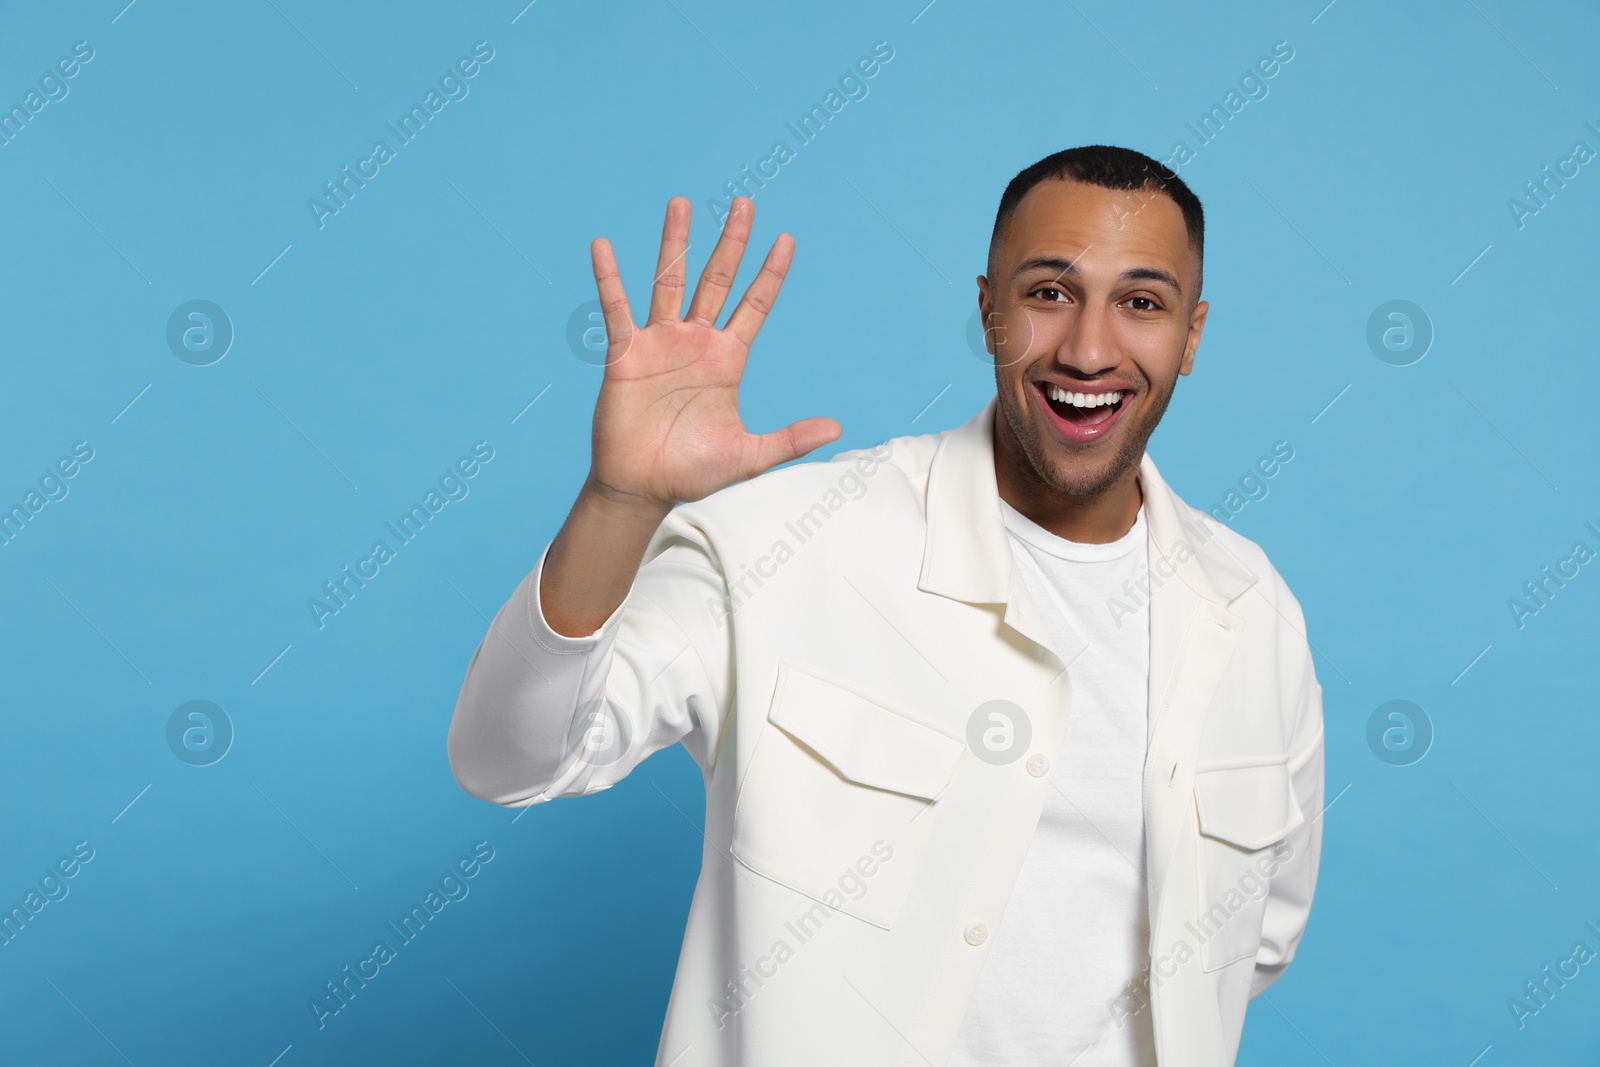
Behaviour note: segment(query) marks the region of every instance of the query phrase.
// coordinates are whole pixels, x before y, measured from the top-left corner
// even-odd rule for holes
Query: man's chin
[[[1036,465],[1036,469],[1046,484],[1059,494],[1075,498],[1091,498],[1101,495],[1116,485],[1123,472],[1122,468],[1114,462],[1098,461],[1087,463],[1082,461],[1062,462],[1058,460]]]
[[[1088,443],[1063,442],[1049,426],[1033,426],[1031,447],[1025,450],[1037,476],[1056,493],[1075,498],[1091,498],[1109,491],[1124,478],[1130,467],[1137,468],[1142,447],[1129,447],[1134,438],[1128,431],[1135,428],[1131,425],[1116,427],[1110,436]]]

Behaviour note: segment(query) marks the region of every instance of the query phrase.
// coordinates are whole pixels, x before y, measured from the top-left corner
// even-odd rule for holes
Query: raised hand
[[[600,237],[591,246],[593,268],[609,341],[604,377],[595,410],[590,486],[614,503],[660,509],[698,499],[732,483],[749,478],[837,439],[843,431],[833,418],[806,418],[768,434],[747,432],[738,412],[738,390],[752,343],[774,303],[792,260],[794,241],[788,233],[778,235],[761,268],[723,328],[716,326],[747,246],[755,210],[749,198],[735,197],[724,229],[701,276],[687,314],[682,313],[691,206],[682,196],[669,200],[648,319],[643,329],[635,326],[610,242]]]

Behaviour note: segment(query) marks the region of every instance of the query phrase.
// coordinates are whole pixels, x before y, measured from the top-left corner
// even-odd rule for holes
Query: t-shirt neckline
[[[1001,498],[997,498],[1001,507],[1002,518],[1008,530],[1023,541],[1055,557],[1076,562],[1103,562],[1121,558],[1133,552],[1147,536],[1145,506],[1141,503],[1132,526],[1121,538],[1107,543],[1082,543],[1063,538],[1035,523]]]

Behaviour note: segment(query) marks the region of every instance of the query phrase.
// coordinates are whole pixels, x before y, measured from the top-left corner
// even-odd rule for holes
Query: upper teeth
[[[1046,391],[1049,399],[1059,402],[1067,403],[1080,408],[1090,408],[1108,404],[1113,404],[1121,400],[1123,393],[1119,391],[1100,393],[1071,392],[1049,383]]]

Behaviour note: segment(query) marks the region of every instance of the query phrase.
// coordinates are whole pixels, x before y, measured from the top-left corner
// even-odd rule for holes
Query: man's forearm
[[[582,638],[593,633],[625,599],[635,580],[652,536],[672,508],[636,498],[620,497],[605,490],[590,477],[585,482],[568,517],[548,550],[538,592],[546,623],[559,635]]]

